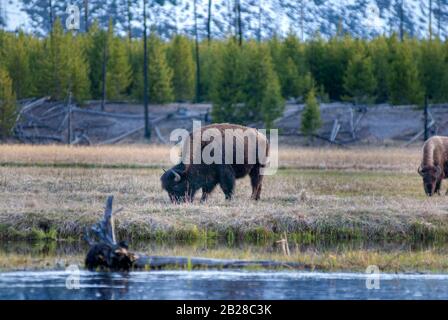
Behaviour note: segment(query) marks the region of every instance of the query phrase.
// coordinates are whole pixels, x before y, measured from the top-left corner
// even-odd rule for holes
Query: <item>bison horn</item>
[[[164,173],[168,172],[164,169],[162,169]]]
[[[423,166],[419,166],[418,171],[419,175],[423,176],[422,167]]]
[[[175,170],[171,170],[173,173],[175,177],[175,182],[180,182],[181,178],[181,177]]]
[[[436,167],[436,176],[439,177],[440,177],[440,176],[442,172],[442,170],[440,166],[438,164]]]

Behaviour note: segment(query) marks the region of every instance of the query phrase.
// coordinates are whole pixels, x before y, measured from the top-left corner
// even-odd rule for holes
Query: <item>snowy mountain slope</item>
[[[403,7],[404,30],[413,36],[427,37],[429,33],[429,0],[241,0],[242,22],[245,37],[257,37],[260,31],[262,37],[268,37],[274,34],[285,35],[290,29],[306,38],[318,32],[326,37],[333,35],[340,29],[358,37],[371,37],[383,33],[398,32],[400,24],[400,14]],[[48,32],[50,24],[48,0],[0,0],[0,23],[6,29],[12,31],[19,29],[42,36]],[[149,6],[148,12],[150,24],[158,30],[161,35],[168,37],[176,31],[192,35],[194,30],[194,21],[193,0],[148,0]],[[112,18],[116,32],[125,36],[128,29],[128,4],[130,4],[131,27],[133,36],[140,36],[142,29],[142,0],[89,0],[89,21],[98,20],[102,26],[107,26],[108,20]],[[211,28],[213,37],[222,37],[235,30],[236,18],[234,7],[235,0],[212,0],[212,19]],[[434,34],[439,34],[444,38],[448,33],[448,0],[433,0],[432,19],[432,29]],[[76,4],[80,9],[81,30],[84,30],[84,0],[60,1],[53,0],[53,17],[59,17],[64,23],[67,18],[66,8],[68,4]],[[206,36],[206,24],[208,13],[208,0],[198,0],[198,21],[201,38]],[[156,2],[166,2],[161,5]]]

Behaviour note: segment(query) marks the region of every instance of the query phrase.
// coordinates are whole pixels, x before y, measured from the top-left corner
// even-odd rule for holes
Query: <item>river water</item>
[[[81,270],[73,272],[67,271],[21,271],[0,273],[0,299],[159,299],[173,299],[177,300],[200,299],[355,299],[448,299],[448,275],[424,274],[380,274],[378,278],[373,279],[371,275],[356,273],[323,273],[319,272],[271,271],[162,271],[119,273],[100,273]]]

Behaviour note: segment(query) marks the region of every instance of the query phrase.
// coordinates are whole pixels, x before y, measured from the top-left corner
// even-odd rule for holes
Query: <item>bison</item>
[[[201,202],[206,201],[208,196],[218,184],[225,195],[225,199],[231,199],[234,193],[235,180],[249,175],[251,180],[252,192],[251,198],[259,201],[262,185],[263,176],[260,171],[265,165],[265,161],[268,155],[269,149],[267,138],[256,129],[226,123],[206,126],[192,132],[183,146],[182,161],[164,173],[161,177],[162,188],[168,193],[170,199],[173,203],[184,202],[192,202],[197,191],[202,190]],[[210,144],[216,138],[204,139],[204,134],[213,132],[217,137],[221,137],[222,147],[216,150],[216,157],[222,161],[207,162],[201,157],[194,163],[193,154],[199,147],[201,155],[205,148],[210,148]],[[231,148],[227,148],[227,159],[225,144],[232,142]],[[193,139],[199,139],[200,143],[193,145]],[[215,156],[215,151],[211,151],[210,155]],[[228,136],[229,132],[234,134]],[[228,153],[233,151],[233,155]]]
[[[434,136],[426,141],[423,147],[423,158],[420,166],[418,169],[418,173],[423,177],[423,184],[426,195],[431,196],[436,193],[440,195],[440,191],[442,180],[448,177],[448,137]]]

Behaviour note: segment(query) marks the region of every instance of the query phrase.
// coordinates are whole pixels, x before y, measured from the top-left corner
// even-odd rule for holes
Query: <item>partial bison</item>
[[[269,146],[265,135],[253,128],[230,124],[213,124],[190,133],[189,138],[183,146],[181,163],[164,172],[161,178],[162,188],[167,191],[172,202],[192,202],[197,191],[202,190],[202,202],[206,200],[208,196],[218,184],[224,193],[226,199],[231,199],[234,193],[235,180],[249,175],[251,180],[252,192],[251,198],[255,200],[260,199],[263,176],[260,171],[264,166],[268,153]],[[208,154],[215,160],[201,157]],[[194,155],[199,155],[195,162]],[[217,144],[221,147],[216,148]]]
[[[420,166],[418,169],[418,173],[422,176],[425,193],[429,196],[431,196],[436,193],[440,195],[440,191],[442,180],[448,177],[448,137],[434,136],[426,141],[423,147],[423,158]]]

